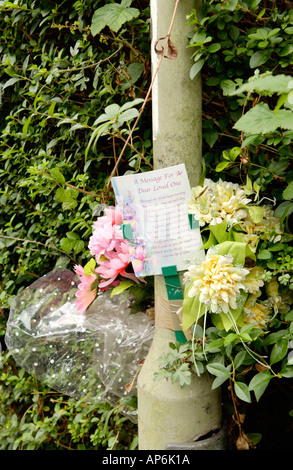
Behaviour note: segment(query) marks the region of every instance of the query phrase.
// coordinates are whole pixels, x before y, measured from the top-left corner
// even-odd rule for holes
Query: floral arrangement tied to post
[[[203,185],[192,188],[192,198],[189,204],[189,211],[199,222],[206,252],[205,260],[192,262],[184,275],[184,294],[183,307],[178,313],[181,319],[183,330],[188,340],[185,344],[170,344],[171,350],[160,358],[160,369],[156,376],[156,380],[164,377],[185,386],[189,384],[193,371],[199,375],[207,370],[216,377],[211,387],[215,388],[229,380],[237,397],[247,402],[251,402],[253,391],[258,401],[272,378],[293,378],[293,357],[289,354],[293,344],[293,280],[292,273],[293,263],[292,234],[282,231],[282,221],[274,216],[272,201],[265,198],[260,199],[260,187],[248,179],[244,187],[228,182],[220,180],[216,182],[206,179]]]
[[[77,298],[76,302],[77,310],[84,314],[96,298],[98,294],[107,289],[112,289],[111,295],[120,294],[127,289],[133,290],[138,297],[147,296],[143,300],[147,301],[149,297],[148,288],[143,278],[139,278],[135,275],[140,271],[144,258],[143,250],[133,246],[128,240],[124,238],[122,226],[122,215],[118,206],[106,206],[103,211],[103,215],[99,216],[93,225],[93,233],[89,240],[88,248],[92,257],[84,267],[80,265],[75,265],[74,270],[80,280],[76,294]],[[138,285],[142,286],[139,290],[134,287]]]

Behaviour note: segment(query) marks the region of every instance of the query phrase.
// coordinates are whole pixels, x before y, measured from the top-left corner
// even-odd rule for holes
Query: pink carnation
[[[76,273],[79,277],[81,282],[78,287],[76,304],[78,310],[84,313],[96,297],[98,288],[101,292],[110,286],[118,285],[120,281],[116,279],[119,275],[133,280],[139,282],[135,274],[126,272],[127,268],[131,262],[131,248],[123,237],[123,233],[121,228],[122,220],[122,216],[119,207],[109,207],[104,210],[104,215],[98,218],[93,225],[93,234],[90,238],[89,243],[89,251],[95,258],[99,266],[95,269],[95,273],[85,276],[83,267],[78,265],[74,267]],[[92,285],[99,275],[102,279],[97,288],[92,289]],[[142,263],[144,252],[140,250],[137,256]]]
[[[112,252],[108,253],[108,259],[100,262],[100,266],[96,270],[101,276],[107,280],[100,283],[101,288],[105,287],[111,284],[116,278],[119,274],[125,277],[132,279],[138,283],[136,276],[132,273],[127,273],[126,270],[131,261],[131,257],[129,251],[129,247],[126,241],[121,241],[119,245],[116,252]]]
[[[120,211],[118,207],[109,207],[104,210],[104,215],[97,220],[93,225],[93,234],[90,238],[89,243],[89,248],[90,252],[96,259],[99,264],[100,262],[100,257],[103,255],[108,258],[109,252],[118,248],[122,239],[123,241],[123,234],[120,225],[122,222],[122,216]]]
[[[91,303],[95,300],[97,293],[97,288],[92,289],[92,284],[97,278],[96,274],[92,274],[85,276],[83,267],[79,265],[75,265],[74,268],[75,273],[79,276],[80,282],[78,286],[78,290],[76,293],[77,301],[76,299],[77,310],[83,313],[85,312]]]

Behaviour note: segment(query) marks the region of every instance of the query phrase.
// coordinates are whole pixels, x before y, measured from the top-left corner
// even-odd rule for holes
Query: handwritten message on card
[[[202,243],[199,228],[191,228],[188,213],[188,202],[191,197],[191,191],[186,169],[184,163],[174,166],[145,173],[127,175],[112,178],[112,183],[117,203],[122,213],[125,237],[129,240],[131,246],[132,262],[135,273],[139,276],[162,274],[162,267],[171,266],[176,266],[178,272],[187,269],[189,263],[196,257],[203,258],[204,254],[200,250]]]

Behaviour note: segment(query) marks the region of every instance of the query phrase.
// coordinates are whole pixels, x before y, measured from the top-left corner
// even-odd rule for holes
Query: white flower
[[[200,226],[207,224],[213,225],[227,221],[228,225],[232,225],[247,217],[248,214],[246,209],[240,206],[244,206],[251,202],[251,200],[247,198],[244,190],[240,189],[239,185],[229,182],[225,182],[221,180],[215,183],[209,179],[205,179],[204,183],[204,187],[198,186],[192,189],[192,198],[189,204],[189,212],[192,213],[199,222]]]
[[[255,266],[250,269],[245,281],[246,289],[246,291],[250,293],[251,294],[259,294],[260,292],[260,288],[264,286],[264,269],[260,267],[256,266]]]
[[[216,254],[212,249],[209,249],[206,255],[206,259],[200,263],[190,266],[187,272],[184,274],[186,282],[190,284],[189,296],[193,297],[199,294],[199,301],[206,304],[212,313],[218,313],[222,311],[226,314],[230,308],[237,309],[237,300],[243,291],[247,290],[245,283],[246,277],[249,273],[249,270],[242,267],[237,267],[233,265],[233,258],[230,254],[225,256]]]

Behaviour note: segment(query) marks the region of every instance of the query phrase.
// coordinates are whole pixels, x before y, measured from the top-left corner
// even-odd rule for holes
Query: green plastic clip
[[[188,214],[189,220],[190,228],[193,229],[199,228],[199,221],[194,218],[194,214]]]
[[[183,300],[183,293],[181,285],[179,276],[177,271],[177,267],[174,265],[170,266],[162,267],[162,273],[164,277],[165,281],[168,298],[170,300]],[[176,342],[177,341],[183,344],[187,341],[185,336],[182,330],[174,330]]]
[[[123,238],[126,239],[131,239],[133,238],[133,234],[131,226],[129,223],[125,223],[127,224],[122,224],[122,228]]]
[[[166,267],[162,267],[162,273],[164,277],[166,285],[167,293],[169,301],[170,300],[179,299],[183,299],[183,294],[181,285],[176,266],[168,266]]]

